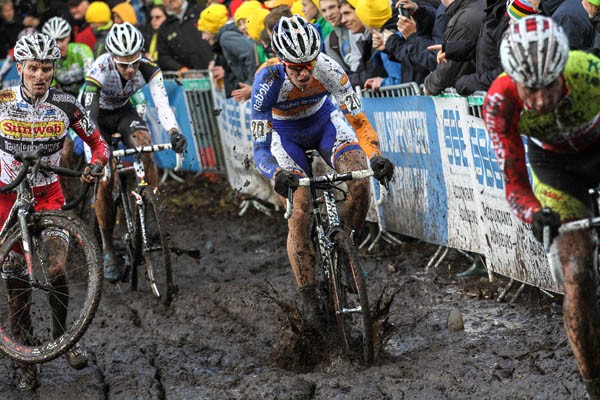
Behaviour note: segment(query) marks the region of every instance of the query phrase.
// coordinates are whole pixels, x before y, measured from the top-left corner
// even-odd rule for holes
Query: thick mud
[[[295,338],[290,329],[290,319],[281,306],[293,307],[297,293],[285,252],[286,225],[280,212],[270,217],[251,209],[241,217],[237,215],[239,200],[224,182],[213,182],[190,176],[183,186],[170,181],[162,190],[166,206],[165,222],[170,233],[177,294],[170,307],[159,305],[143,283],[141,292],[131,292],[126,284],[106,284],[100,308],[82,343],[92,356],[90,366],[82,371],[71,370],[63,357],[40,366],[40,387],[30,395],[14,390],[11,363],[6,357],[0,358],[0,398],[5,399],[279,399],[370,399],[583,399],[583,388],[562,327],[560,299],[554,300],[529,287],[511,303],[495,301],[507,280],[498,276],[492,284],[485,278],[458,281],[452,277],[469,266],[465,256],[452,251],[437,268],[426,271],[425,266],[437,247],[419,241],[395,247],[378,245],[370,255],[363,252],[372,304],[382,295],[387,300],[395,292],[388,321],[393,325],[375,365],[367,368],[340,355],[333,347],[304,353],[293,351],[307,347],[293,345]],[[465,329],[456,331],[448,328],[448,317],[460,310]]]

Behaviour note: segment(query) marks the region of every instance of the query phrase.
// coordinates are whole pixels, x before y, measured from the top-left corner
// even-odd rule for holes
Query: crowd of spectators
[[[104,37],[114,23],[131,22],[144,33],[146,56],[155,60],[163,71],[176,71],[181,77],[199,70],[211,70],[215,82],[228,96],[240,101],[248,99],[254,74],[263,62],[274,56],[270,47],[270,32],[280,16],[299,14],[311,21],[322,36],[323,52],[339,63],[349,76],[352,85],[376,90],[382,87],[411,82],[421,85],[425,94],[436,95],[451,87],[463,95],[486,90],[501,71],[498,47],[504,32],[512,21],[537,13],[552,17],[566,31],[571,48],[600,53],[600,0],[264,0],[208,0],[204,2],[185,0],[0,0],[0,58],[10,58],[10,52],[20,33],[27,29],[40,29],[47,20],[55,16],[65,18],[72,26],[72,42],[87,44],[96,57],[104,52]]]

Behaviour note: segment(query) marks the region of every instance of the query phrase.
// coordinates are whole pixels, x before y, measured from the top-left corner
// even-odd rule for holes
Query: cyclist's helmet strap
[[[500,51],[501,62],[505,71],[513,80],[531,88],[539,88],[547,86],[561,75],[566,65],[569,53],[569,44],[568,39],[562,28],[550,18],[542,16],[531,16],[514,22],[510,25],[501,42]]]
[[[46,34],[56,40],[63,39],[70,36],[72,30],[70,25],[64,18],[58,17],[52,17],[43,25],[42,33]]]
[[[51,61],[55,61],[61,58],[60,50],[56,44],[55,40],[49,36],[42,33],[34,33],[34,34],[23,36],[17,42],[14,48],[14,57],[16,61],[20,63],[28,60]]]
[[[320,53],[321,43],[321,39],[319,33],[315,27],[299,15],[294,15],[291,17],[282,17],[276,24],[273,29],[272,40],[272,47],[279,59],[285,62],[297,64],[307,63],[316,59]]]
[[[128,22],[125,22],[121,24],[114,24],[107,35],[105,45],[108,51],[115,56],[123,56],[125,57],[133,55],[137,53],[143,49],[144,41],[142,34],[137,28]]]

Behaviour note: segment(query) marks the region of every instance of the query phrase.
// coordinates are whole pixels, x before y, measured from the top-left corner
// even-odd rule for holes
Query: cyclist
[[[60,17],[52,17],[43,25],[42,32],[55,40],[61,52],[61,59],[56,62],[55,66],[54,85],[61,90],[74,96],[77,97],[85,79],[85,74],[90,67],[94,60],[93,54],[91,49],[88,45],[81,43],[75,43],[71,42],[71,36],[72,28],[68,21]],[[65,138],[64,148],[61,154],[62,159],[60,164],[66,167],[77,169],[83,152],[76,153],[74,147],[75,133],[70,130],[70,134]],[[61,177],[61,182],[64,194],[69,201],[74,198],[77,192],[77,185],[72,184],[72,179]]]
[[[121,134],[124,144],[129,147],[151,144],[151,136],[145,123],[131,103],[130,98],[141,88],[148,85],[158,113],[161,124],[170,134],[174,152],[183,153],[186,147],[186,139],[179,131],[175,116],[169,104],[160,68],[154,62],[143,56],[144,42],[141,32],[130,23],[125,23],[113,25],[107,36],[105,44],[107,51],[96,59],[86,77],[86,83],[84,91],[84,103],[91,120],[98,125],[103,136],[107,141],[111,141],[111,135],[117,132]],[[103,243],[104,263],[104,278],[113,283],[119,281],[120,273],[115,256],[112,236],[114,224],[114,205],[111,194],[114,181],[112,174],[108,174],[100,183],[95,208]],[[155,188],[158,183],[158,172],[151,153],[142,156],[148,184]]]
[[[291,17],[282,17],[273,29],[272,45],[277,57],[268,61],[257,70],[252,89],[252,119],[251,126],[254,143],[254,158],[256,166],[265,175],[274,180],[274,190],[285,198],[289,189],[296,190],[294,201],[295,212],[288,222],[289,233],[287,243],[288,255],[305,310],[305,319],[312,324],[320,323],[320,311],[315,278],[315,254],[310,241],[310,219],[307,188],[298,188],[298,178],[312,174],[305,150],[316,149],[330,166],[340,172],[348,172],[367,168],[367,155],[375,177],[381,181],[388,181],[393,175],[393,166],[390,161],[381,156],[377,135],[364,113],[359,99],[354,92],[343,69],[328,56],[320,52],[321,40],[318,31],[302,17],[295,15]],[[349,181],[349,198],[342,213],[343,218],[347,225],[358,232],[366,216],[370,200],[368,180]],[[341,107],[341,111],[334,106],[329,98],[329,94],[333,95]]]
[[[599,317],[595,296],[595,282],[592,269],[592,241],[590,232],[580,231],[556,236],[560,222],[592,216],[592,205],[588,198],[587,189],[600,182],[600,94],[599,77],[600,59],[593,55],[578,51],[569,51],[569,42],[561,27],[548,17],[534,16],[522,19],[510,26],[500,45],[501,62],[506,73],[499,76],[488,90],[483,109],[484,120],[505,178],[506,197],[513,212],[523,221],[530,224],[535,238],[542,242],[544,226],[550,228],[564,273],[564,286],[563,319],[566,333],[590,398],[600,400],[600,350],[598,339],[600,332],[596,323]],[[530,184],[526,167],[525,151],[520,134],[527,136],[528,155],[533,179],[533,189]]]
[[[54,63],[60,59],[60,51],[54,40],[45,34],[35,33],[18,40],[13,51],[21,81],[19,85],[0,92],[0,157],[2,161],[0,176],[0,186],[9,183],[15,176],[21,164],[15,158],[15,154],[26,150],[43,149],[43,161],[58,166],[63,141],[70,127],[93,149],[92,163],[103,166],[109,158],[108,146],[88,118],[83,108],[73,96],[50,87],[54,72]],[[11,319],[10,323],[15,335],[22,335],[22,340],[26,340],[26,333],[32,329],[28,315],[24,315],[29,291],[27,284],[13,276],[27,272],[21,256],[16,250],[11,253],[11,262],[1,266],[4,283],[14,295],[9,302]],[[57,210],[64,204],[64,198],[56,174],[38,174],[29,177],[36,200],[33,207],[37,210]],[[57,277],[52,279],[57,288],[66,287],[64,268],[68,243],[63,232],[55,231],[45,233],[45,241],[55,250],[50,260],[49,272]],[[16,363],[17,387],[23,390],[35,388],[37,371],[34,365]],[[73,368],[80,369],[87,365],[87,355],[76,345],[66,353],[66,359]],[[0,194],[0,223],[4,224],[16,197],[14,193]],[[56,337],[62,334],[67,315],[63,306],[54,311],[63,315],[53,323],[53,333]],[[94,180],[90,174],[91,166],[87,166],[81,180],[90,183]],[[15,263],[19,263],[19,269],[15,272]]]

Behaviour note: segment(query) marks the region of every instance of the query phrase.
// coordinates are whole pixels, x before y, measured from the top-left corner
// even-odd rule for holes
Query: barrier
[[[412,96],[421,95],[422,93],[421,89],[418,84],[414,82],[400,84],[399,85],[387,86],[382,87],[377,90],[362,90],[358,86],[356,90],[362,97],[375,98],[393,97],[408,96]]]

